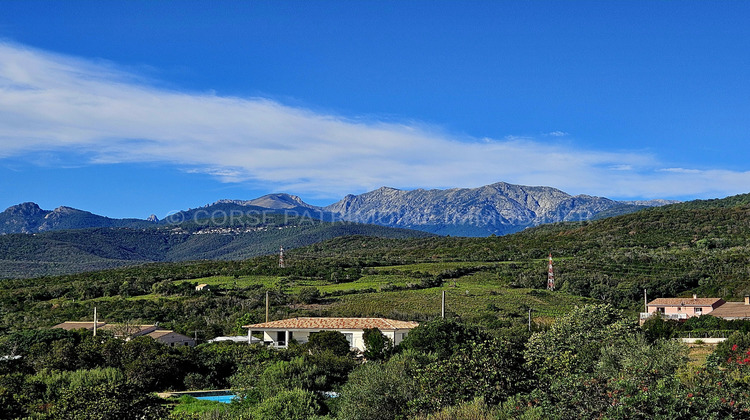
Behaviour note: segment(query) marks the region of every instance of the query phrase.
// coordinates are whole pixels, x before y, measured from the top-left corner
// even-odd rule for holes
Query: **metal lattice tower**
[[[553,267],[553,262],[552,257],[550,252],[549,256],[548,265],[548,272],[547,289],[551,291],[553,291],[555,287],[555,281]]]
[[[284,246],[280,247],[279,258],[279,268],[283,268],[285,267],[284,258],[284,252],[283,247]]]

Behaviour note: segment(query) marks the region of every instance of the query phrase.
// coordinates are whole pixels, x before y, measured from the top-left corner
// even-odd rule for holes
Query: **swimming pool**
[[[197,399],[202,400],[215,401],[223,403],[231,403],[232,399],[233,399],[237,396],[234,394],[228,394],[224,395],[206,396],[194,397]]]

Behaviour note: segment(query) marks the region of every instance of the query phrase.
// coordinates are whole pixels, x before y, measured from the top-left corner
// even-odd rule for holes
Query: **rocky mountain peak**
[[[31,202],[26,202],[16,205],[12,206],[6,209],[3,213],[6,213],[10,215],[23,215],[32,216],[47,213],[40,208],[38,204]]]
[[[220,200],[213,204],[235,204],[245,206],[254,206],[272,209],[289,209],[302,207],[306,208],[315,209],[318,207],[307,204],[299,196],[283,193],[278,193],[274,194],[268,194],[258,198],[250,200]]]
[[[603,211],[617,207],[621,212],[634,211],[638,207],[605,198],[582,195],[576,197],[551,187],[513,185],[504,181],[476,188],[431,189],[401,190],[389,187],[383,187],[358,195],[348,195],[339,202],[326,206],[323,210],[336,214],[344,220],[423,230],[434,233],[473,236],[483,236],[491,234],[507,234],[540,224],[562,221],[588,220]]]

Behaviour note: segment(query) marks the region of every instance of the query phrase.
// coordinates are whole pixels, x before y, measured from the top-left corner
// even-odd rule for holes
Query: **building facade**
[[[379,330],[397,346],[418,323],[411,321],[403,321],[384,318],[345,318],[323,317],[299,317],[244,326],[248,331],[248,336],[252,337],[253,333],[263,333],[263,343],[277,347],[287,347],[290,341],[294,340],[299,343],[307,343],[312,334],[323,331],[337,331],[343,333],[353,350],[364,351],[366,346],[363,338],[364,330],[375,328]]]

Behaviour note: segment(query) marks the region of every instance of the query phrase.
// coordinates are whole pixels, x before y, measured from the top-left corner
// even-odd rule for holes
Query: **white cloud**
[[[658,171],[664,172],[668,172],[682,174],[700,174],[702,171],[696,169],[674,168],[663,168],[665,169],[661,169]]]
[[[154,87],[139,77],[108,64],[57,55],[9,43],[0,43],[0,159],[35,152],[77,151],[87,164],[109,164],[127,162],[175,162],[194,172],[202,172],[226,182],[261,182],[292,193],[338,198],[346,193],[361,192],[381,186],[438,188],[476,186],[502,181],[530,185],[551,185],[569,192],[621,197],[669,197],[744,192],[750,175],[738,172],[658,170],[664,166],[651,154],[579,150],[512,135],[499,140],[484,138],[466,139],[417,123],[392,123],[359,120],[292,107],[263,98],[220,97],[212,93],[177,92]],[[563,131],[548,133],[554,137],[567,136]]]
[[[619,164],[621,165],[612,165],[610,169],[618,171],[628,171],[633,170],[633,167],[629,165]]]

